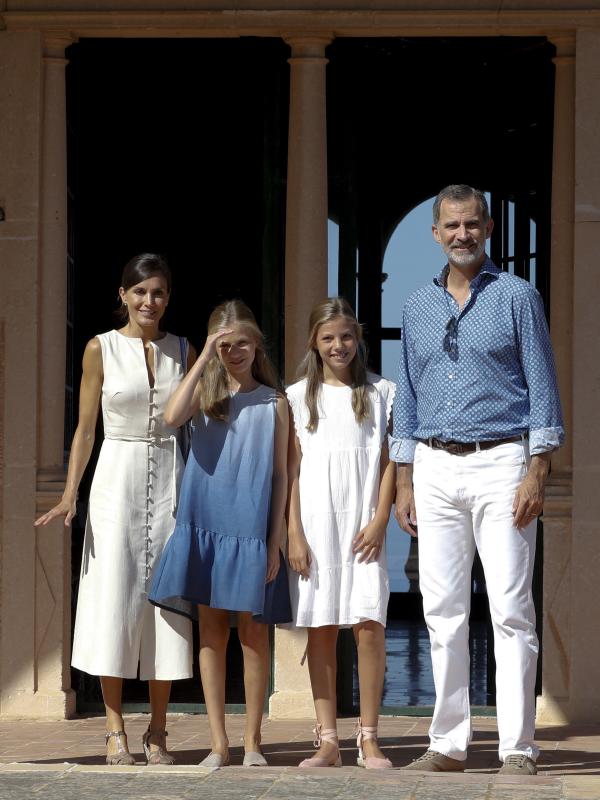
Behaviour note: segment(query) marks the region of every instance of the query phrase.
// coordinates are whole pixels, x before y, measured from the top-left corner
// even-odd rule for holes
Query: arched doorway
[[[508,38],[441,39],[337,40],[329,47],[328,97],[329,215],[339,226],[338,289],[356,307],[359,320],[364,324],[373,368],[394,379],[401,335],[401,312],[406,293],[430,280],[444,266],[443,256],[430,248],[431,198],[448,183],[469,183],[488,192],[496,225],[489,252],[498,265],[534,282],[548,307],[554,65],[554,48],[543,38]],[[406,551],[391,553],[392,591],[395,579],[400,589],[392,594],[388,620],[404,620],[403,653],[393,664],[393,623],[388,627],[388,669],[383,705],[396,712],[413,705],[424,707],[434,702],[429,672],[411,669],[422,653],[429,664],[427,637],[421,625],[415,632],[412,621],[421,619],[420,596],[414,591],[416,574],[413,555],[405,575]],[[493,706],[495,688],[491,634],[486,628],[487,607],[480,574],[474,582],[472,659],[477,668],[472,678],[473,700],[476,705]],[[422,231],[414,230],[393,263],[384,263],[385,253],[395,250],[394,234],[401,222],[414,216]],[[543,536],[539,535],[535,593],[540,613]],[[350,710],[357,701],[348,689],[340,704]],[[391,523],[390,537],[404,535]]]

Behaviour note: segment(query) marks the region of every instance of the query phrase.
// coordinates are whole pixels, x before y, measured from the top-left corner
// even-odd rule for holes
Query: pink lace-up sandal
[[[363,726],[360,718],[359,718],[354,732],[357,736],[358,757],[356,762],[358,766],[368,769],[388,769],[392,768],[392,762],[387,758],[383,758],[372,756],[365,757],[362,748],[363,741],[368,740],[377,740],[377,726]]]
[[[342,765],[337,732],[336,729],[323,729],[321,724],[318,723],[313,731],[315,738],[313,744],[316,749],[320,748],[323,741],[336,745],[337,749],[337,756],[333,762],[321,756],[316,755],[310,758],[304,759],[298,766],[302,768],[319,767],[341,767]]]

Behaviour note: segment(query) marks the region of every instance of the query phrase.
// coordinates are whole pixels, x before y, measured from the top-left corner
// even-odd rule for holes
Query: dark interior
[[[69,212],[69,334],[65,448],[69,448],[76,417],[81,358],[87,339],[112,327],[122,267],[136,253],[153,250],[167,256],[174,274],[174,289],[164,326],[201,346],[210,309],[223,298],[242,297],[254,310],[267,335],[276,364],[282,364],[285,191],[289,89],[289,49],[280,39],[81,40],[69,48],[67,69]],[[358,296],[358,318],[365,324],[373,368],[380,369],[381,340],[401,338],[400,328],[381,328],[382,259],[387,243],[397,224],[410,210],[450,182],[466,182],[490,192],[496,226],[490,249],[496,262],[528,279],[531,255],[529,221],[536,221],[536,285],[548,303],[554,49],[544,38],[491,37],[478,39],[337,39],[328,47],[327,87],[329,216],[340,224],[339,288],[353,304]],[[81,487],[80,513],[73,534],[73,588],[76,595],[87,496],[94,458]],[[74,671],[73,679],[81,709],[100,707],[98,680]],[[239,644],[232,637],[227,702],[243,704]],[[172,699],[182,707],[203,702],[198,680],[174,682]],[[390,616],[419,619],[419,597],[392,596]],[[350,671],[341,671],[340,708],[354,707]],[[145,703],[148,689],[137,681],[126,682],[125,701]],[[493,704],[493,665],[488,634],[487,683],[486,703]],[[485,604],[474,595],[474,621],[486,622]],[[345,636],[340,649],[351,659],[352,645]],[[507,203],[514,203],[514,216],[509,218]]]

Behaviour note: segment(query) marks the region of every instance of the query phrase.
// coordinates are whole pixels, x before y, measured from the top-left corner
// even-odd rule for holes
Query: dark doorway
[[[287,46],[279,39],[244,39],[228,40],[83,40],[69,48],[67,69],[69,216],[69,308],[72,402],[67,403],[66,430],[72,432],[77,407],[82,353],[88,339],[112,327],[122,267],[135,253],[156,252],[166,255],[174,274],[174,287],[164,327],[174,333],[187,336],[197,347],[203,344],[208,313],[222,299],[241,296],[253,309],[266,334],[276,363],[280,363],[282,350],[283,269],[289,68]],[[76,599],[86,502],[95,459],[91,461],[80,490],[80,512],[73,533],[73,595]],[[99,681],[74,670],[73,681],[81,708],[100,707]],[[240,646],[234,639],[231,649],[227,703],[243,703]],[[172,699],[176,704],[201,703],[203,699],[197,675],[193,680],[173,682]],[[144,704],[148,687],[136,681],[126,681],[124,701]]]
[[[67,75],[69,148],[69,353],[71,357],[66,429],[71,432],[76,413],[81,357],[87,339],[111,327],[121,269],[130,256],[143,251],[162,251],[170,261],[176,281],[165,327],[201,345],[208,311],[223,297],[241,296],[251,305],[268,336],[275,359],[281,365],[285,181],[289,72],[287,47],[281,40],[248,38],[232,40],[83,40],[69,48]],[[397,224],[416,206],[449,182],[467,182],[490,192],[497,223],[491,253],[504,268],[532,277],[547,303],[553,96],[553,47],[543,38],[497,38],[477,39],[338,39],[328,48],[328,108],[329,216],[339,224],[339,292],[355,304],[366,329],[374,369],[381,370],[384,350],[399,343],[400,322],[382,320],[383,255]],[[408,626],[397,638],[411,658],[422,646],[419,596],[414,592],[392,595],[389,619]],[[486,674],[474,678],[482,705],[494,704],[489,638],[485,636],[485,597],[476,590],[473,604],[477,635],[472,656]],[[76,596],[81,547],[92,462],[82,485],[80,514],[73,532],[73,589]],[[76,672],[72,678],[82,707],[100,706],[97,680]],[[395,687],[416,706],[429,705],[422,674],[408,670],[409,684]],[[199,680],[174,683],[173,700],[182,704],[202,702]],[[240,655],[232,652],[228,703],[241,703]],[[145,702],[147,687],[131,680],[124,697],[132,703]],[[352,682],[341,683],[341,706],[352,707]],[[391,684],[402,668],[388,672],[387,688],[396,691]],[[535,243],[526,237],[535,221]]]
[[[328,47],[327,100],[329,183],[329,217],[339,227],[338,290],[356,307],[359,319],[364,324],[373,368],[394,379],[399,348],[402,301],[395,307],[384,301],[386,290],[383,262],[386,249],[397,226],[410,212],[450,183],[468,183],[489,193],[496,224],[490,252],[498,265],[535,283],[548,308],[554,71],[552,45],[544,38],[491,37],[487,38],[337,39]],[[383,705],[396,711],[412,706],[430,706],[434,698],[427,641],[416,577],[416,546],[406,560],[406,589],[392,594],[388,616],[388,663]],[[482,571],[474,565],[472,609],[472,703],[482,706],[495,705],[493,648]],[[540,525],[535,580],[536,606],[541,620],[541,559],[543,539]],[[348,710],[356,705],[355,681],[346,680],[339,703]],[[392,522],[388,535],[406,537]],[[423,268],[418,258],[407,269],[418,271]],[[352,641],[346,642],[347,659],[352,657]],[[420,285],[432,278],[424,272]],[[439,270],[445,263],[440,251]]]

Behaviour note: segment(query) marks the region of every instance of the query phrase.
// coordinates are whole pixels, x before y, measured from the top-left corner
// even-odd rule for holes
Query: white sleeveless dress
[[[302,451],[299,485],[301,518],[311,557],[310,574],[307,580],[290,569],[290,593],[294,623],[300,627],[317,627],[331,625],[347,627],[369,619],[385,625],[389,595],[389,583],[384,547],[377,561],[359,563],[358,556],[352,553],[352,542],[357,533],[373,519],[378,502],[381,448],[386,438],[395,390],[395,384],[374,374],[368,374],[372,415],[360,424],[356,422],[351,405],[351,388],[323,384],[318,402],[319,422],[317,430],[311,433],[306,430],[309,415],[305,400],[306,380],[299,381],[286,390],[293,414],[295,429]]]
[[[154,351],[155,385],[150,388],[142,339],[126,337],[114,330],[97,336],[101,344],[103,365],[102,408],[105,437],[92,482],[83,551],[72,658],[72,666],[94,675],[135,678],[138,672],[141,680],[171,680],[192,677],[192,634],[190,620],[152,605],[146,600],[154,569],[174,528],[178,488],[183,471],[183,462],[176,439],[177,430],[164,424],[163,413],[167,400],[183,377],[179,338],[170,334],[150,344]]]

